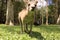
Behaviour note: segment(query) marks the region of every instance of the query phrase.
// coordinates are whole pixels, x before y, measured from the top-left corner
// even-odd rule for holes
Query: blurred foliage
[[[0,23],[5,23],[5,18],[6,20],[5,16],[6,18],[6,0],[0,0]]]
[[[24,8],[25,8],[25,3],[22,1],[16,1],[12,0],[14,7],[14,19],[15,23],[16,23],[18,19],[17,18],[19,12]],[[0,23],[5,23],[6,17],[6,15],[7,3],[9,1],[5,0],[0,0]]]
[[[54,5],[50,5],[49,8],[49,16],[48,21],[49,19],[49,24],[55,24],[55,17],[53,17],[57,15],[54,15],[56,11],[55,8],[55,6]]]
[[[21,2],[19,1],[15,1],[14,4],[14,12],[17,13],[21,11],[21,10],[25,8],[25,4],[22,0]]]
[[[53,4],[49,6],[49,17],[48,21],[49,19],[49,24],[56,24],[57,16],[59,12],[60,14],[60,1],[57,2],[59,2],[58,5],[58,13],[56,15],[56,9],[57,11],[55,4],[56,4],[56,0],[53,0]],[[25,3],[22,1],[15,0],[17,1],[12,0],[15,2],[13,2],[14,4],[14,21],[17,25],[18,21],[18,17],[17,19],[18,14],[21,10],[25,8]],[[6,17],[6,8],[7,0],[0,0],[0,23],[5,23]],[[41,16],[40,11],[38,11],[36,17],[37,21]],[[44,11],[43,10],[44,15],[43,13],[44,17],[44,21],[45,23],[45,18],[46,20],[45,15]],[[27,14],[32,16],[33,14],[33,12],[29,12],[31,13]],[[30,22],[30,18],[29,20],[30,16],[29,18],[25,18],[28,19]],[[33,19],[33,18],[32,17],[32,19]]]
[[[56,13],[56,9],[57,11],[58,9],[57,10],[55,5],[50,5],[49,8],[49,13],[48,11],[49,15],[49,19],[47,20],[49,20],[49,24],[56,24],[57,19],[58,17],[57,18],[58,13]]]

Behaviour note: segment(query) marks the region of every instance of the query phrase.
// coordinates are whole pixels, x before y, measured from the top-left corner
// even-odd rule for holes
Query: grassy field
[[[9,26],[2,24],[0,24],[0,40],[60,40],[60,25],[47,25],[49,26],[43,25],[37,26],[33,26],[33,29],[32,34],[25,34],[27,33],[23,34],[20,34],[20,27],[18,26]]]

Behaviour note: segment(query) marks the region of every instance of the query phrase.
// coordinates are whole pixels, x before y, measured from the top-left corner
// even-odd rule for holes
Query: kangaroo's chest
[[[22,10],[19,14],[20,18],[23,19],[28,15],[28,11],[26,10]]]

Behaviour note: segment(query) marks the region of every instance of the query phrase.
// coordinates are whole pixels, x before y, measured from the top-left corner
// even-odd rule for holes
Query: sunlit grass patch
[[[33,26],[32,34],[26,34],[28,33],[22,34],[20,34],[20,26],[12,26],[1,24],[0,25],[0,40],[60,40],[60,25],[47,25],[49,26],[45,25],[35,26]]]

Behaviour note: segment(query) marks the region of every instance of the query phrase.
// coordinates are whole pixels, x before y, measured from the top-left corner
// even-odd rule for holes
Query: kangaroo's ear
[[[29,0],[22,0],[27,4],[28,4]]]
[[[35,4],[39,3],[37,2],[39,1],[35,1]]]

